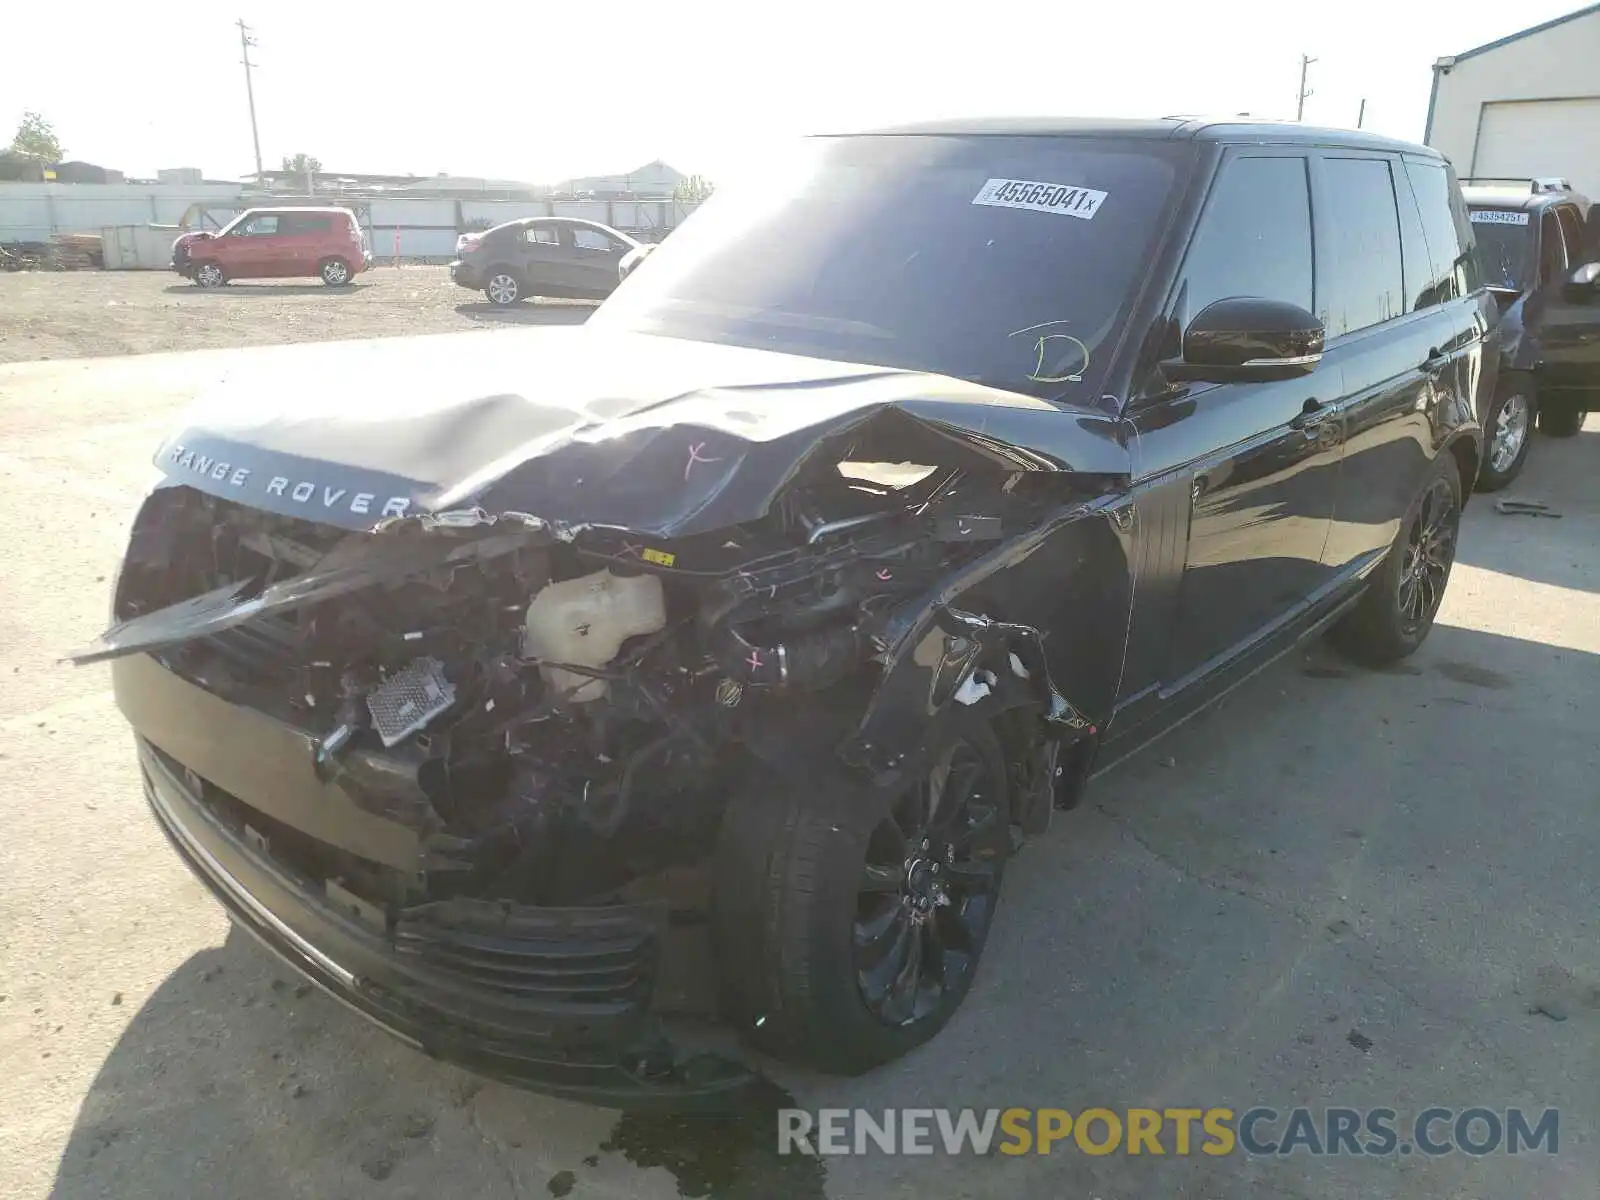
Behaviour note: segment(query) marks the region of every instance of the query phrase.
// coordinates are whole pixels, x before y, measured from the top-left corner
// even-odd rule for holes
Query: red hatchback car
[[[219,231],[183,234],[173,245],[172,268],[203,288],[217,287],[237,278],[319,277],[330,286],[342,286],[371,265],[370,251],[354,215],[349,209],[300,207],[258,208],[245,211]]]

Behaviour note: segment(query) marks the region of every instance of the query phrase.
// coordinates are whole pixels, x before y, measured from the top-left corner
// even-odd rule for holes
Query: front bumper
[[[751,1079],[740,1065],[711,1055],[681,1059],[664,1040],[649,1012],[665,920],[660,912],[643,905],[553,909],[465,900],[437,901],[385,915],[329,884],[319,885],[273,854],[273,838],[237,815],[253,811],[143,736],[145,722],[159,735],[170,726],[161,711],[192,722],[226,752],[245,734],[282,754],[294,732],[264,714],[227,704],[141,655],[113,664],[118,701],[135,725],[146,797],[161,828],[185,862],[242,928],[328,993],[414,1048],[482,1074],[560,1097],[625,1108],[721,1104]],[[233,715],[219,723],[217,704]],[[265,792],[270,802],[281,776]]]
[[[481,271],[469,264],[460,260],[450,262],[449,266],[451,282],[473,291],[481,290],[484,285],[484,281]]]

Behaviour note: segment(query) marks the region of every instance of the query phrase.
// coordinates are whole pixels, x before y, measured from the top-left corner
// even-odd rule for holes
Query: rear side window
[[[1327,158],[1323,163],[1327,186],[1325,230],[1331,252],[1322,275],[1321,304],[1329,338],[1355,332],[1396,317],[1405,311],[1399,218],[1390,164],[1384,159]]]
[[[578,227],[573,230],[574,243],[579,248],[612,252],[620,250],[621,246],[606,235],[597,230]]]
[[[278,233],[286,235],[301,235],[327,233],[331,228],[331,217],[325,214],[282,214],[279,218]]]
[[[1563,243],[1561,230],[1554,211],[1548,210],[1542,215],[1539,256],[1539,287],[1547,287],[1559,283],[1565,274],[1568,262]]]
[[[1311,310],[1313,295],[1313,255],[1306,159],[1298,157],[1240,157],[1225,163],[1213,188],[1184,265],[1177,318],[1183,327],[1214,300],[1236,297],[1254,297],[1289,302]]]
[[[1438,302],[1437,298],[1429,294],[1428,290],[1434,275],[1431,258],[1415,201],[1403,171],[1396,168],[1393,179],[1400,222],[1405,297],[1404,302],[1407,311],[1416,311]]]
[[[1479,272],[1475,252],[1473,231],[1453,173],[1442,163],[1407,160],[1405,168],[1424,228],[1433,267],[1433,277],[1425,293],[1431,303],[1441,303],[1474,292],[1479,287]]]
[[[559,235],[556,228],[549,226],[531,226],[524,229],[524,240],[530,243],[553,245],[559,244]]]

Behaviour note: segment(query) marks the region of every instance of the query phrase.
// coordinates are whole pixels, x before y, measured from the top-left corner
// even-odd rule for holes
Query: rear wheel
[[[1007,772],[1001,747],[989,725],[977,724],[953,734],[939,747],[923,775],[888,796],[838,777],[748,791],[731,799],[719,837],[713,927],[721,988],[730,1019],[751,1041],[770,1053],[826,1071],[852,1075],[891,1060],[933,1037],[959,1007],[972,983],[996,906],[1012,833]]]
[[[1331,644],[1354,660],[1374,667],[1393,663],[1413,653],[1426,638],[1444,596],[1455,555],[1461,511],[1461,483],[1454,455],[1442,451],[1436,458],[1430,475],[1402,521],[1400,531],[1382,565],[1375,571],[1360,602],[1329,631]]]
[[[1563,438],[1575,436],[1581,430],[1586,414],[1584,410],[1571,403],[1555,404],[1548,402],[1541,406],[1538,417],[1538,427],[1540,432],[1550,437]]]
[[[319,267],[319,274],[325,284],[331,287],[343,286],[349,283],[351,276],[350,266],[341,259],[334,257],[323,260]]]
[[[491,303],[500,307],[508,307],[515,304],[522,299],[522,287],[517,277],[507,269],[495,268],[490,272],[484,288],[485,294]]]
[[[213,288],[222,286],[226,281],[226,276],[220,265],[214,262],[202,262],[194,268],[192,277],[197,285],[202,288]]]
[[[1533,379],[1524,374],[1514,373],[1502,377],[1485,424],[1488,443],[1478,477],[1478,489],[1487,492],[1497,491],[1508,485],[1523,470],[1531,445],[1531,433],[1536,405]]]

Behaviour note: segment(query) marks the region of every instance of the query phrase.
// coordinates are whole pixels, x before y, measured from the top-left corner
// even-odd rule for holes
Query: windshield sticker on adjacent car
[[[1524,211],[1490,210],[1472,210],[1469,215],[1471,223],[1478,224],[1494,224],[1524,226],[1529,225],[1529,214]]]
[[[1084,219],[1092,219],[1107,196],[1106,192],[1080,187],[1047,182],[990,178],[973,199],[971,204],[1033,210]]]

